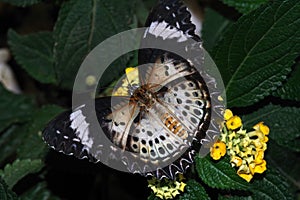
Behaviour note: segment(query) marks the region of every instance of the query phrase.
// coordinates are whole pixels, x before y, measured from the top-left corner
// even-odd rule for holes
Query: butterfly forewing
[[[196,72],[197,71],[188,65],[190,64],[176,60],[166,58],[168,54],[165,55],[161,55],[163,59],[157,59],[156,63],[147,68],[148,67],[139,68],[139,72],[143,72],[145,69],[144,77],[142,77],[147,84],[151,85],[151,89],[154,90],[159,90],[160,88],[177,79],[192,74]]]

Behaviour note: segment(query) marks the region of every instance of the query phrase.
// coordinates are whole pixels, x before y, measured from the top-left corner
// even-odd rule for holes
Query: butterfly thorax
[[[156,101],[157,97],[156,93],[151,90],[149,86],[150,85],[145,85],[141,86],[135,90],[131,98],[133,101],[137,102],[137,104],[141,107],[145,109],[150,108]]]

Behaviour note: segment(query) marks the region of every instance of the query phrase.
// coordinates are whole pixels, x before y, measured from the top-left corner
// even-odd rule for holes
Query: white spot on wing
[[[164,40],[168,38],[171,39],[177,38],[178,43],[179,42],[183,42],[187,40],[188,39],[186,35],[183,31],[179,30],[180,27],[178,22],[176,23],[177,27],[172,29],[171,28],[168,23],[167,23],[164,21],[160,22],[156,21],[157,22],[152,22],[149,28],[148,27],[144,35],[144,39],[145,38],[147,33],[149,33],[155,36],[156,37],[162,37]]]
[[[85,105],[78,107],[70,116],[71,124],[71,128],[74,130],[76,130],[75,134],[76,134],[78,138],[80,138],[82,144],[90,148],[91,148],[93,144],[93,140],[91,139],[89,135],[89,131],[88,126],[89,128],[89,123],[86,122],[86,118],[83,114],[81,110]]]
[[[79,142],[81,141],[77,138],[73,138],[73,141],[75,142]]]

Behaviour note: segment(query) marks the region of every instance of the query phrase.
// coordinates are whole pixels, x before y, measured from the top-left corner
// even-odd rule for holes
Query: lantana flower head
[[[226,109],[224,115],[224,120],[225,120],[221,135],[220,140],[215,143],[211,148],[211,156],[214,160],[218,160],[227,153],[230,157],[230,162],[233,167],[237,168],[237,174],[244,179],[249,182],[253,177],[254,173],[263,173],[266,169],[266,162],[264,159],[264,152],[267,148],[268,135],[270,131],[268,126],[267,126],[262,122],[260,122],[253,127],[253,131],[249,132],[243,128],[243,126],[241,118],[233,114],[231,110]]]
[[[182,181],[185,179],[182,174],[179,174],[176,178],[175,180],[164,179],[160,180],[153,178],[149,180],[148,181],[148,185],[156,196],[162,199],[172,199],[182,192],[184,192],[184,189],[186,185],[187,184]]]

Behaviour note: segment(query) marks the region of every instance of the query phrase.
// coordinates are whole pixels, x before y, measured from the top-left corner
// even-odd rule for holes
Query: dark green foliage
[[[12,164],[7,164],[4,168],[4,169],[0,171],[0,175],[5,181],[9,186],[11,188],[20,180],[27,175],[31,173],[35,173],[39,171],[43,166],[43,165],[42,161],[38,159],[34,160],[29,159],[23,160],[16,159]]]
[[[43,0],[0,0],[0,2],[4,2],[12,4],[12,5],[24,7],[29,6],[40,2]]]
[[[51,118],[55,117],[57,114],[63,111],[64,110],[60,107],[52,105],[47,105],[37,110],[36,110],[32,113],[33,117],[32,122],[28,123],[26,127],[23,127],[23,130],[28,133],[21,143],[17,148],[17,152],[18,158],[23,159],[42,159],[45,155],[48,149],[44,142],[42,141],[41,137],[42,131]]]
[[[227,101],[229,107],[238,106],[248,106],[260,100],[269,95],[281,85],[290,71],[292,66],[299,55],[300,48],[300,44],[296,42],[300,37],[300,21],[298,20],[300,11],[300,2],[296,0],[290,0],[286,1],[274,1],[259,8],[242,17],[227,30],[222,39],[215,48],[212,54],[215,61],[222,75],[226,87]]]
[[[223,2],[230,6],[234,7],[236,9],[240,12],[243,13],[247,13],[257,8],[261,5],[269,1],[267,0],[238,0],[240,1],[234,0],[223,0]]]
[[[54,24],[49,30],[27,34],[22,29],[12,28],[7,31],[8,44],[21,74],[26,74],[26,80],[31,83],[27,86],[21,77],[20,84],[26,88],[24,94],[17,95],[9,92],[0,84],[0,200],[63,199],[78,199],[77,194],[82,194],[85,199],[108,199],[107,191],[124,192],[124,199],[142,199],[135,194],[144,194],[143,199],[151,192],[146,186],[146,179],[141,178],[132,184],[130,178],[101,166],[88,163],[50,152],[42,140],[41,133],[47,122],[63,110],[60,106],[70,107],[70,103],[64,99],[72,99],[67,91],[71,90],[77,71],[86,55],[101,42],[117,33],[142,25],[147,17],[150,7],[157,2],[153,0],[131,1],[86,0],[48,1],[44,3],[40,0],[0,0],[16,6],[29,6],[35,4],[56,5]],[[300,174],[300,83],[299,53],[300,49],[300,2],[296,0],[275,0],[271,1],[261,0],[222,0],[225,4],[233,7],[242,14],[236,21],[230,20],[228,16],[214,5],[205,9],[202,36],[206,50],[210,53],[221,73],[225,84],[227,97],[227,106],[243,116],[243,125],[249,130],[257,123],[262,121],[270,127],[268,147],[265,156],[267,163],[267,171],[260,175],[255,175],[249,183],[236,174],[236,169],[232,168],[226,156],[218,161],[214,161],[208,156],[204,158],[196,157],[195,167],[187,175],[185,192],[175,198],[180,200],[219,199],[249,200],[254,199],[295,199],[296,192],[299,188]],[[114,62],[112,72],[101,79],[103,85],[108,85],[123,73],[124,68],[137,62],[137,54],[132,57],[126,55]],[[56,179],[62,182],[63,188],[56,188]],[[158,200],[159,198],[151,193],[148,200]],[[126,177],[129,179],[120,181],[120,177]],[[85,189],[73,189],[74,185]],[[119,186],[121,182],[129,185]],[[59,102],[59,107],[52,102]],[[75,165],[85,166],[75,168]],[[27,185],[28,180],[32,183]]]
[[[210,199],[204,188],[197,182],[195,180],[191,180],[187,182],[187,185],[185,189],[185,193],[181,196],[178,198],[181,200],[196,200],[201,199],[206,200],[210,200]]]
[[[283,99],[298,101],[300,101],[300,86],[299,82],[300,78],[300,66],[298,63],[295,67],[295,70],[290,74],[291,76],[283,86],[278,89],[279,90],[274,91],[273,95],[277,96]]]
[[[227,19],[223,16],[217,12],[209,8],[208,7],[205,11],[205,18],[203,23],[202,38],[204,43],[204,47],[209,53],[213,49],[214,45],[220,40],[223,33],[226,28],[229,27],[232,22],[228,19]]]
[[[8,188],[7,184],[4,181],[0,176],[0,199],[3,200],[16,200],[18,199],[16,194],[9,189]]]
[[[128,29],[133,21],[133,11],[135,5],[134,1],[120,1],[116,0],[110,1],[104,1],[98,0],[94,1],[90,0],[73,0],[65,2],[60,10],[59,14],[53,33],[55,43],[54,50],[54,67],[57,72],[58,80],[64,88],[72,88],[73,84],[74,78],[80,65],[87,54],[98,44],[109,37],[115,34]],[[102,81],[110,81],[117,77],[119,73],[117,68],[110,77]],[[124,59],[115,64],[118,69],[124,69],[120,67],[126,65],[127,59]]]
[[[253,195],[252,197],[255,199],[267,199],[271,200],[276,199],[282,199],[289,200],[294,199],[294,195],[292,195],[290,186],[286,179],[280,175],[277,171],[270,169],[269,169],[262,180],[254,180],[252,186],[251,184],[250,190],[252,191]]]
[[[52,194],[51,193],[48,189],[47,191],[47,184],[44,182],[40,182],[42,183],[38,183],[35,187],[32,188],[22,195],[20,199],[23,200],[33,200],[38,199],[36,200],[42,199],[53,200],[57,200],[61,199],[57,197]]]
[[[9,30],[8,34],[9,44],[14,55],[19,64],[35,79],[42,83],[51,83],[55,84],[57,81],[56,75],[53,67],[54,63],[53,56],[53,50],[54,42],[53,38],[52,33],[48,32],[42,32],[23,36],[19,35],[13,30]]]
[[[300,153],[295,152],[277,144],[275,141],[271,140],[269,142],[268,152],[266,156],[266,159],[268,163],[273,168],[280,172],[286,179],[287,180],[295,186],[298,186],[293,189],[299,188],[300,170]]]
[[[0,132],[4,131],[7,128],[11,125],[17,123],[23,123],[29,120],[30,115],[34,106],[31,98],[26,97],[21,95],[16,95],[6,91],[2,85],[0,85],[0,108],[1,112],[0,119]]]
[[[222,159],[221,161],[215,162],[209,157],[203,158],[196,157],[196,167],[200,178],[208,185],[213,188],[224,189],[229,189],[246,190],[249,186],[249,185],[246,181],[242,179],[237,175],[235,170],[230,166],[229,159]]]

